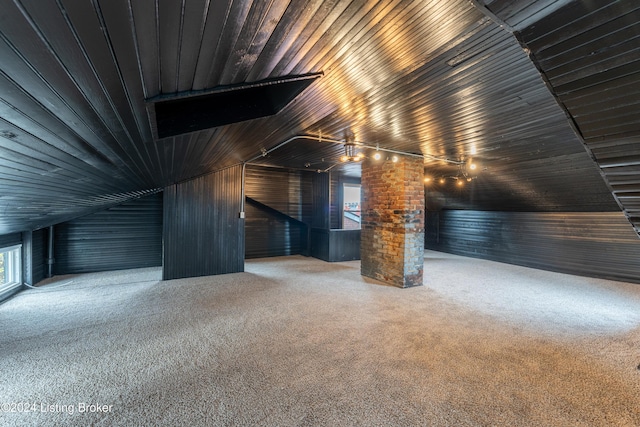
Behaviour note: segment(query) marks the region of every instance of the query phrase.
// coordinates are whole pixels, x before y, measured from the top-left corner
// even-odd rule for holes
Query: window
[[[343,205],[342,228],[345,229],[361,229],[361,187],[357,184],[343,184]]]
[[[0,296],[5,293],[21,285],[21,245],[14,246],[0,249]]]

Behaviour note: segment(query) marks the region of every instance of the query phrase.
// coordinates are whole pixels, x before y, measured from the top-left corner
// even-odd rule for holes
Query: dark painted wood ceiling
[[[357,167],[338,165],[343,146],[316,137],[340,141],[347,138],[384,149],[425,155],[425,174],[447,181],[428,183],[428,206],[433,209],[572,211],[625,211],[632,222],[637,221],[639,185],[638,161],[639,119],[638,5],[635,0],[572,1],[568,0],[507,1],[433,0],[272,0],[0,0],[0,234],[44,227],[244,161],[278,167],[340,171],[357,175]],[[154,138],[153,99],[311,73],[323,74],[277,114],[166,138]],[[452,185],[461,168],[455,162],[472,159],[480,166],[474,180],[461,187]],[[295,135],[311,135],[311,139],[297,139],[280,146]]]

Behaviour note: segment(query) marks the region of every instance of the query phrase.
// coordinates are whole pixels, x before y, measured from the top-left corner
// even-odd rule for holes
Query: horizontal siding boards
[[[360,260],[360,252],[361,230],[330,230],[329,256],[331,262],[341,261]]]
[[[306,249],[306,228],[299,224],[271,214],[249,204],[246,204],[246,212],[245,233],[246,237],[245,258],[249,259],[266,257],[295,255],[303,253]]]
[[[442,211],[437,213],[428,212],[425,248],[462,255],[536,268],[579,275],[640,283],[640,241],[622,213],[616,212],[586,213],[502,212],[470,211]]]
[[[22,238],[21,233],[14,233],[10,234],[0,235],[0,248],[12,246],[17,245],[22,243]]]
[[[162,194],[160,193],[132,201],[58,225],[54,227],[54,274],[65,274],[160,266],[162,261]]]
[[[313,203],[313,185],[315,172],[295,171],[250,166],[245,169],[245,194],[252,199],[281,214],[247,203],[246,207],[245,232],[245,258],[249,259],[254,258],[302,254],[307,252],[307,229],[312,220],[314,214]],[[285,216],[292,217],[288,221]]]
[[[163,280],[238,272],[244,271],[244,221],[239,218],[241,203],[242,167],[236,166],[192,180],[165,188],[164,201],[164,237]]]
[[[332,262],[348,261],[360,259],[360,242],[361,230],[332,230],[315,228],[311,230],[311,256],[325,261]]]
[[[245,176],[245,195],[250,197],[272,208],[303,222],[310,222],[312,215],[312,200],[311,193],[313,172],[309,172],[247,166]]]
[[[602,174],[612,191],[615,198],[638,233],[640,233],[640,206],[637,195],[640,191],[640,176],[637,171],[638,161],[638,144],[640,140],[640,89],[637,83],[640,78],[640,6],[637,1],[602,0],[597,2],[570,2],[522,30],[519,36],[523,44],[529,48],[540,70],[548,81],[550,87],[572,118],[588,149],[602,170]]]

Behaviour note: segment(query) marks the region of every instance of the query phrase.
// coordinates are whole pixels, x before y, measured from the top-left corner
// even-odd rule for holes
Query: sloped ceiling
[[[640,16],[634,1],[579,1],[359,0],[219,0],[0,0],[0,234],[44,227],[247,160],[271,166],[330,170],[357,175],[354,166],[336,166],[343,147],[320,139],[350,139],[386,149],[425,155],[426,175],[447,178],[445,184],[431,183],[427,189],[429,209],[533,210],[546,211],[611,211],[625,208],[611,192],[614,185],[595,160],[602,145],[589,146],[592,137],[602,142],[601,135],[581,133],[581,119],[597,110],[570,106],[543,57],[536,59],[556,38],[555,34],[568,23],[596,15],[601,31],[574,30],[574,37],[595,39],[624,25],[609,13],[593,14],[614,5],[636,31]],[[165,138],[153,137],[153,99],[216,90],[230,86],[312,73],[323,74],[277,114]],[[607,143],[635,144],[640,133],[637,116],[608,108],[610,127],[624,126],[624,136]],[[481,166],[475,180],[461,187],[451,185],[460,168],[454,162],[471,158]],[[627,58],[625,79],[638,78],[637,43],[618,48],[616,55]],[[589,41],[557,45],[554,58]],[[628,92],[625,101],[632,109],[640,97],[637,90]],[[277,150],[269,151],[296,135],[309,135],[310,139],[296,139]],[[580,69],[590,69],[589,57],[577,57]],[[606,72],[597,65],[592,74]]]

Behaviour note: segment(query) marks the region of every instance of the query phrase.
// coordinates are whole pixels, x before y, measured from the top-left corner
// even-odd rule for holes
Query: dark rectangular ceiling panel
[[[319,73],[306,76],[294,76],[285,78],[231,86],[214,89],[203,94],[182,97],[178,95],[177,99],[163,96],[154,102],[158,138],[164,138],[273,115],[277,113],[288,104],[321,75]]]

